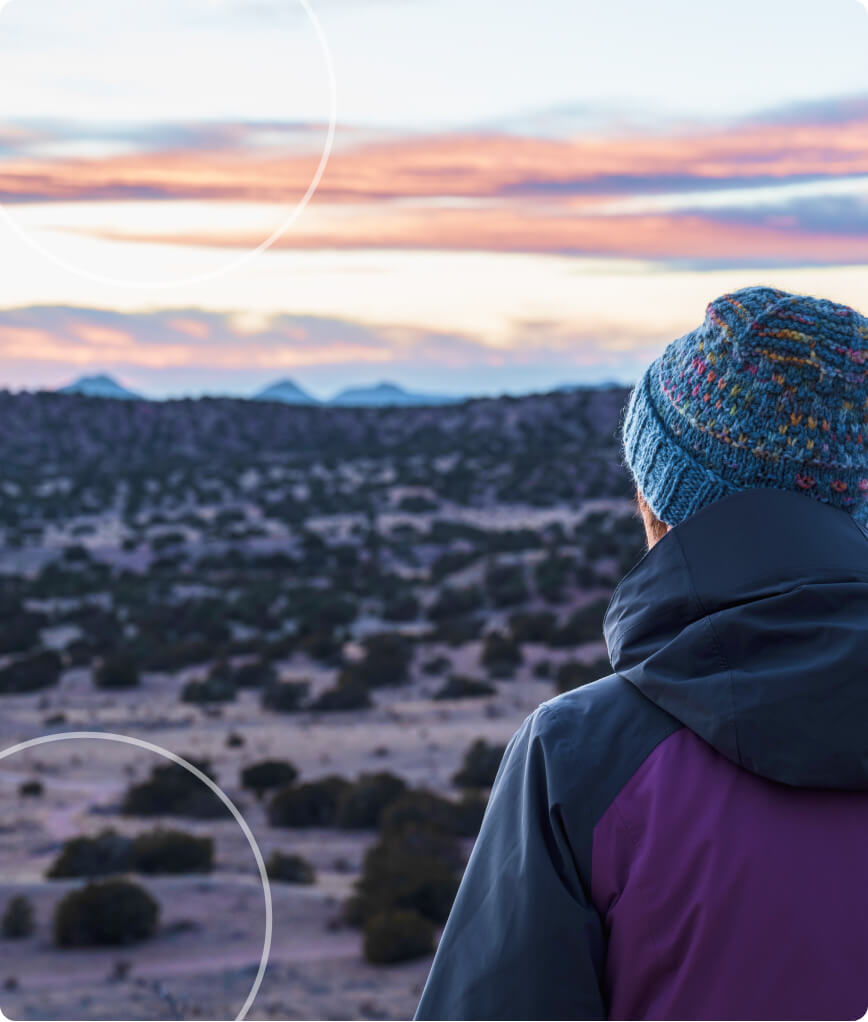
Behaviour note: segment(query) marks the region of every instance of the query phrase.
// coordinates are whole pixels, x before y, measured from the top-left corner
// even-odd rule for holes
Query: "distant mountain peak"
[[[451,403],[461,399],[448,396],[413,392],[391,381],[381,381],[371,385],[346,388],[331,399],[330,404],[348,406],[383,406],[438,405]]]
[[[123,386],[113,376],[104,373],[82,376],[64,387],[58,388],[58,393],[71,394],[78,394],[87,396],[131,400],[142,400],[141,395]]]
[[[272,401],[290,404],[319,404],[318,400],[308,392],[301,387],[293,379],[285,378],[272,383],[254,395],[254,400]]]

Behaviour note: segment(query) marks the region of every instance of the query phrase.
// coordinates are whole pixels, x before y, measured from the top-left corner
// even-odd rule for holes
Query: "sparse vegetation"
[[[315,883],[316,877],[315,869],[308,861],[298,854],[287,854],[275,849],[266,862],[266,869],[270,880],[284,883],[302,885],[311,885]]]
[[[68,893],[57,904],[54,916],[54,938],[57,947],[111,946],[124,945],[142,941],[154,936],[159,916],[159,903],[141,886],[125,879],[113,879],[90,884]]]
[[[32,903],[29,898],[23,895],[14,895],[7,904],[0,922],[0,930],[4,939],[24,939],[29,937],[35,932],[35,915]]]

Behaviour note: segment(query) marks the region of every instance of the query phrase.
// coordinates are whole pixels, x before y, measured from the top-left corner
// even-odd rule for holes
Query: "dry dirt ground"
[[[119,802],[130,781],[144,779],[159,759],[152,753],[115,743],[80,739],[39,746],[0,761],[0,905],[14,894],[28,894],[36,909],[36,933],[30,939],[0,941],[0,1007],[10,1019],[65,1019],[234,1018],[245,1000],[256,971],[263,938],[265,906],[254,858],[236,821],[131,820],[118,815]],[[350,891],[374,832],[274,829],[267,824],[263,805],[238,785],[241,766],[265,758],[288,758],[300,769],[302,781],[333,772],[351,778],[366,770],[392,770],[414,785],[454,794],[449,781],[469,744],[478,737],[504,744],[527,713],[553,694],[551,682],[532,679],[529,668],[535,650],[528,645],[525,666],[516,680],[498,682],[496,698],[434,703],[429,696],[441,680],[418,675],[407,688],[382,692],[376,709],[358,713],[278,715],[261,711],[256,692],[243,692],[217,715],[177,702],[178,676],[147,675],[136,692],[110,695],[92,688],[88,669],[67,672],[58,688],[45,695],[5,696],[0,724],[0,746],[7,748],[36,734],[95,728],[139,737],[185,756],[210,759],[219,783],[242,811],[266,858],[274,848],[300,853],[317,867],[317,883],[309,887],[273,884],[274,930],[270,964],[249,1018],[409,1018],[413,1014],[430,963],[428,959],[390,968],[369,965],[362,959],[360,934],[341,923],[341,904]],[[142,880],[161,905],[160,933],[150,942],[115,950],[56,950],[50,942],[53,907],[63,892],[82,881],[45,880],[44,872],[66,838],[111,827],[132,834],[160,823],[215,837],[217,866],[211,875],[148,877]],[[459,671],[473,672],[479,649],[470,643],[457,651],[442,647]],[[21,798],[20,782],[39,777],[45,788],[41,798]],[[311,665],[288,661],[280,673],[311,675]],[[67,720],[47,729],[43,721],[61,709]],[[226,746],[230,731],[244,737],[241,747]],[[590,659],[603,651],[596,643],[580,651]]]

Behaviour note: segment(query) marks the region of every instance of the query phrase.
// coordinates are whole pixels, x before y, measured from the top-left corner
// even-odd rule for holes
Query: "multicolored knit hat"
[[[623,458],[654,515],[667,525],[677,525],[700,508],[736,490],[759,487],[795,490],[848,511],[860,522],[868,525],[868,319],[845,305],[766,287],[749,287],[723,296],[708,304],[703,325],[671,343],[648,368],[632,391],[623,424]]]

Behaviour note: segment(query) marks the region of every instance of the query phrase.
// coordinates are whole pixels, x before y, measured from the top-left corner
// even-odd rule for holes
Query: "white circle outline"
[[[326,140],[319,163],[306,193],[286,219],[257,247],[239,256],[216,269],[176,280],[149,281],[125,280],[104,275],[82,268],[53,253],[29,235],[9,214],[4,203],[0,202],[0,217],[21,240],[37,253],[62,269],[103,286],[144,290],[166,290],[198,284],[209,281],[239,268],[272,246],[296,221],[312,199],[321,181],[333,148],[337,122],[337,85],[331,48],[321,24],[307,0],[295,0],[303,9],[314,31],[323,56],[329,85],[329,122]],[[3,11],[14,0],[0,0],[0,16]]]
[[[265,905],[265,932],[258,970],[249,993],[235,1020],[239,1022],[245,1019],[259,991],[268,962],[271,948],[273,924],[273,910],[271,892],[267,872],[262,854],[254,835],[238,809],[221,788],[206,774],[185,759],[163,747],[135,737],[111,732],[69,731],[46,735],[27,740],[0,751],[0,761],[20,751],[50,743],[72,739],[92,739],[118,742],[151,751],[180,765],[208,786],[227,807],[240,827],[254,855],[262,883]]]

